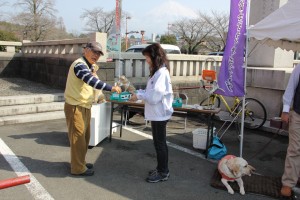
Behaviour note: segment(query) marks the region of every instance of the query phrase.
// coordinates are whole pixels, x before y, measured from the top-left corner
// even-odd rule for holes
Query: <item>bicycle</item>
[[[261,127],[265,122],[267,118],[267,115],[266,110],[263,104],[258,100],[254,98],[246,98],[245,100],[244,121],[244,126],[249,129],[257,129]],[[223,95],[217,94],[213,92],[211,92],[210,96],[200,102],[201,107],[202,106],[215,107],[219,108],[222,100],[222,102],[226,109],[230,114],[230,116],[236,117],[235,118],[237,123],[240,123],[241,115],[242,104],[242,100],[237,97],[233,97],[233,105],[231,106],[229,105]],[[215,91],[219,88],[214,88]]]
[[[215,107],[219,108],[222,101],[226,109],[230,114],[236,124],[239,125],[242,113],[242,100],[237,97],[233,97],[233,104],[231,107],[223,96],[214,92],[218,90],[223,90],[219,86],[217,82],[216,68],[215,59],[213,58],[206,58],[205,63],[210,60],[214,62],[214,70],[202,69],[202,80],[200,80],[200,84],[205,90],[209,92],[209,96],[200,103],[201,106],[205,106],[209,108]],[[246,98],[244,108],[244,127],[251,129],[257,129],[261,127],[265,123],[267,116],[266,110],[263,104],[258,100],[254,98]],[[237,126],[239,132],[240,126]],[[205,86],[205,82],[209,84]]]

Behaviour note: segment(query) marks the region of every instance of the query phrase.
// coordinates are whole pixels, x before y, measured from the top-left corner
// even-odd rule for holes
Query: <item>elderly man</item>
[[[69,69],[65,91],[65,104],[64,109],[68,130],[68,134],[71,150],[71,175],[92,176],[94,173],[93,164],[87,163],[85,159],[90,138],[90,131],[91,107],[94,99],[93,92],[94,89],[103,90],[120,93],[121,92],[121,88],[117,86],[112,86],[99,80],[95,74],[99,67],[95,64],[102,54],[103,56],[102,46],[97,42],[90,42],[84,48],[83,57],[79,58],[72,63]]]

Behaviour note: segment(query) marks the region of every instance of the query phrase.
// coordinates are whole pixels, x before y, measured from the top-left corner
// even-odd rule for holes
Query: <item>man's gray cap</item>
[[[101,44],[97,42],[93,41],[94,42],[90,42],[86,44],[85,48],[89,48],[94,51],[96,52],[100,52],[102,56],[103,55],[104,55]]]

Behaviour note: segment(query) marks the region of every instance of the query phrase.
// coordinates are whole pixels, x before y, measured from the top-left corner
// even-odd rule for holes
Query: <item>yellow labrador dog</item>
[[[248,164],[247,161],[240,157],[237,157],[233,155],[227,155],[220,160],[218,164],[218,170],[222,177],[221,181],[225,186],[230,194],[234,194],[234,192],[230,185],[227,183],[235,181],[239,184],[240,194],[244,195],[245,193],[244,186],[242,178],[242,176],[246,175],[251,176],[251,175],[255,169],[255,168]]]

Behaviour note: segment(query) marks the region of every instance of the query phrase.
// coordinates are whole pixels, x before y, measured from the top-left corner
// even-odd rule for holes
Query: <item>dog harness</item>
[[[227,155],[221,159],[218,164],[218,169],[220,169],[220,165],[223,160],[227,160],[225,161],[226,163],[228,159],[229,160],[236,157],[237,156],[231,155]],[[237,178],[232,178],[227,176],[222,172],[219,170],[220,175],[221,173],[222,178],[223,178],[229,181],[235,180]]]

